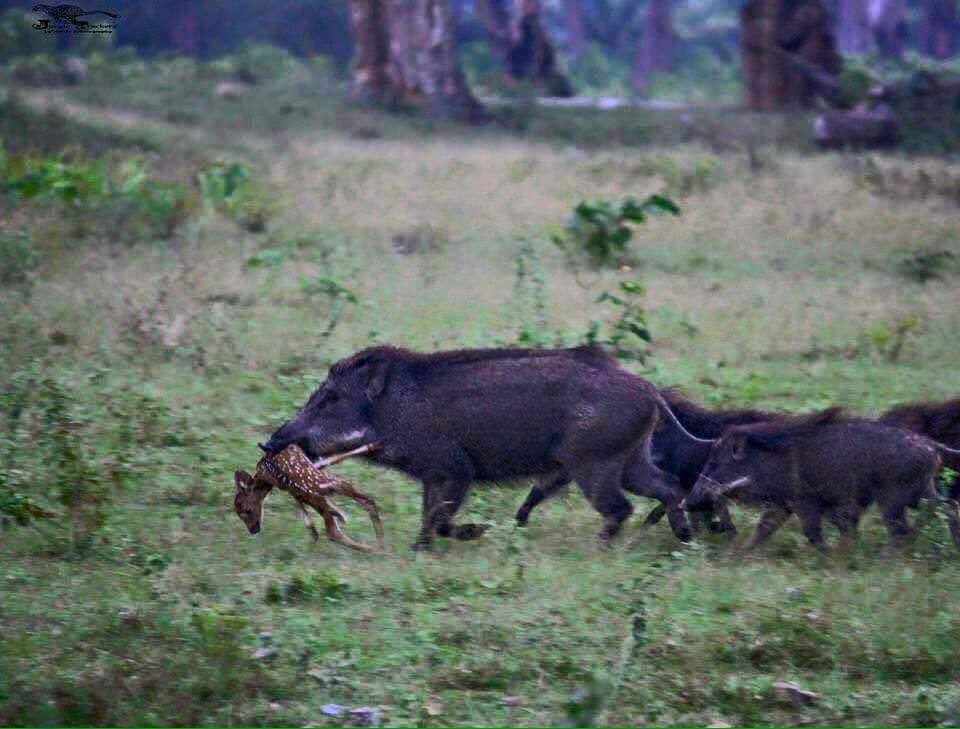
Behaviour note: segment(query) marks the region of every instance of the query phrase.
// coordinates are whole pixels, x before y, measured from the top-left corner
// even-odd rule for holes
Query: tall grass
[[[281,141],[254,125],[246,130],[242,154],[277,204],[265,229],[248,228],[202,205],[166,238],[117,247],[113,231],[84,216],[83,246],[73,245],[55,210],[6,203],[0,235],[29,231],[42,256],[0,291],[2,384],[5,392],[27,371],[55,384],[63,409],[51,425],[33,416],[4,441],[16,458],[16,483],[64,520],[70,509],[53,498],[57,422],[77,423],[71,442],[110,497],[81,550],[63,548],[58,520],[0,527],[0,724],[337,724],[352,720],[323,713],[324,704],[375,707],[389,724],[711,723],[956,724],[960,716],[955,657],[960,649],[960,565],[936,519],[902,554],[880,560],[883,526],[868,518],[860,545],[826,558],[812,552],[796,528],[784,528],[760,553],[745,555],[719,537],[682,547],[664,525],[643,530],[639,513],[610,553],[594,546],[599,520],[577,493],[542,506],[526,530],[514,529],[511,517],[527,486],[474,489],[463,517],[494,524],[478,543],[440,542],[432,555],[408,552],[419,526],[419,486],[397,473],[348,462],[338,469],[377,496],[392,547],[386,556],[364,556],[307,540],[291,505],[274,495],[260,538],[251,538],[231,512],[232,471],[256,462],[255,442],[300,405],[334,360],[372,342],[391,342],[424,349],[490,345],[551,332],[550,340],[579,341],[594,322],[616,322],[601,294],[637,280],[649,334],[645,363],[627,363],[661,385],[678,384],[708,404],[741,403],[800,410],[838,401],[868,413],[902,400],[940,398],[960,392],[960,324],[954,269],[944,263],[933,278],[905,274],[902,261],[914,251],[959,252],[955,202],[942,195],[888,195],[865,181],[863,160],[766,148],[762,170],[738,147],[720,153],[697,143],[584,151],[488,130],[474,139],[438,128],[432,139],[401,133],[358,137],[351,123],[287,129]],[[581,200],[641,198],[665,190],[679,198],[681,217],[656,218],[637,228],[620,269],[572,269],[549,238]],[[784,678],[820,695],[812,705],[783,704],[770,688]],[[895,359],[881,335],[912,319]],[[189,186],[195,166],[177,158],[164,174]],[[881,158],[910,172],[935,163],[956,176],[953,163]],[[107,128],[123,130],[111,109],[86,109]],[[370,115],[363,120],[388,130],[398,121]],[[734,514],[744,534],[755,514]],[[518,259],[525,261],[525,284],[518,286]]]

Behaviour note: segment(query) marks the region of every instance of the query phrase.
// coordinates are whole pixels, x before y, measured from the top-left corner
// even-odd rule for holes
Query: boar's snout
[[[248,527],[249,533],[252,534],[258,534],[261,530],[261,523],[259,519],[258,521]]]

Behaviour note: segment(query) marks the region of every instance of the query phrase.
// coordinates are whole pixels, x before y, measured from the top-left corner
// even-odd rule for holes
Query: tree
[[[863,54],[870,51],[872,44],[872,40],[869,26],[867,8],[867,0],[839,0],[837,41],[839,50],[848,54]]]
[[[902,57],[905,47],[907,36],[906,7],[904,0],[868,0],[868,19],[874,42],[880,56],[885,58],[898,59]]]
[[[651,75],[658,72],[668,71],[671,65],[674,36],[671,17],[672,5],[671,0],[648,0],[644,14],[642,31],[634,63],[632,76],[634,91],[638,94],[644,94]]]
[[[564,11],[567,36],[567,47],[572,58],[579,59],[582,55],[585,47],[584,32],[583,5],[583,0],[564,0]]]
[[[836,51],[834,38],[828,24],[827,12],[822,0],[748,0],[741,9],[741,51],[747,108],[759,111],[768,111],[788,105],[811,106],[822,84],[817,78],[817,74],[837,75],[841,66],[841,59]]]
[[[507,76],[514,81],[529,81],[543,88],[548,95],[559,96],[572,96],[571,86],[560,68],[558,54],[541,20],[541,9],[539,0],[518,0],[512,23],[509,3],[505,0],[476,0],[476,7],[481,16],[490,43],[503,63]]]
[[[353,92],[356,98],[391,103],[412,104],[438,116],[477,122],[483,115],[482,107],[469,90],[456,54],[454,18],[447,0],[351,0],[351,23],[356,43],[353,83]]]
[[[958,24],[956,0],[924,0],[922,7],[922,18],[920,30],[920,51],[937,59],[947,59],[953,57],[957,52],[957,37],[960,24]]]

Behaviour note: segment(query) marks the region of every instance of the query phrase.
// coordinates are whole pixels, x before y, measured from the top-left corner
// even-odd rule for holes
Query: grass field
[[[881,560],[884,529],[872,512],[857,547],[823,557],[807,546],[794,521],[756,554],[740,551],[757,513],[735,510],[741,536],[679,544],[665,523],[642,529],[645,501],[610,552],[596,547],[599,518],[575,491],[536,510],[526,531],[511,522],[529,484],[476,487],[463,517],[494,525],[480,542],[440,544],[428,555],[409,551],[419,525],[419,486],[399,474],[348,461],[337,470],[374,495],[382,509],[390,552],[366,556],[309,538],[283,494],[271,497],[263,534],[250,538],[232,511],[232,471],[256,464],[256,442],[296,410],[336,360],[368,344],[388,342],[426,350],[514,343],[524,330],[543,343],[575,344],[595,320],[604,332],[617,312],[596,298],[627,280],[640,282],[653,341],[646,365],[627,364],[660,385],[680,384],[698,401],[804,410],[837,402],[869,414],[899,402],[960,394],[960,270],[957,217],[960,164],[931,158],[818,154],[788,140],[796,119],[762,122],[729,112],[693,112],[712,132],[684,137],[679,115],[524,112],[522,123],[470,132],[300,95],[292,113],[267,85],[242,102],[203,99],[182,86],[163,101],[118,85],[8,103],[0,127],[7,156],[73,145],[72,160],[92,145],[111,170],[136,157],[156,183],[181,184],[188,195],[173,230],[130,228],[140,213],[108,196],[90,203],[5,199],[0,235],[29,232],[35,260],[8,274],[0,293],[4,487],[57,515],[22,527],[7,518],[0,533],[0,724],[341,726],[360,719],[323,713],[325,704],[375,707],[386,725],[711,724],[960,725],[960,561],[938,516],[903,553]],[[674,196],[683,212],[638,227],[624,267],[600,272],[571,270],[549,238],[581,199],[639,197],[662,190]],[[256,186],[261,225],[197,192],[196,173],[220,160],[244,162]],[[819,694],[809,706],[778,698],[771,686],[782,679]],[[351,509],[350,533],[367,537],[367,523]],[[749,156],[742,141],[753,128],[766,130]]]

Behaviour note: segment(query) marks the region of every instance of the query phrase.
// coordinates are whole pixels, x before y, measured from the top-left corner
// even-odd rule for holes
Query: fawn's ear
[[[246,492],[250,490],[253,484],[253,479],[251,475],[244,471],[238,471],[240,470],[234,472],[234,479],[238,490]]]

